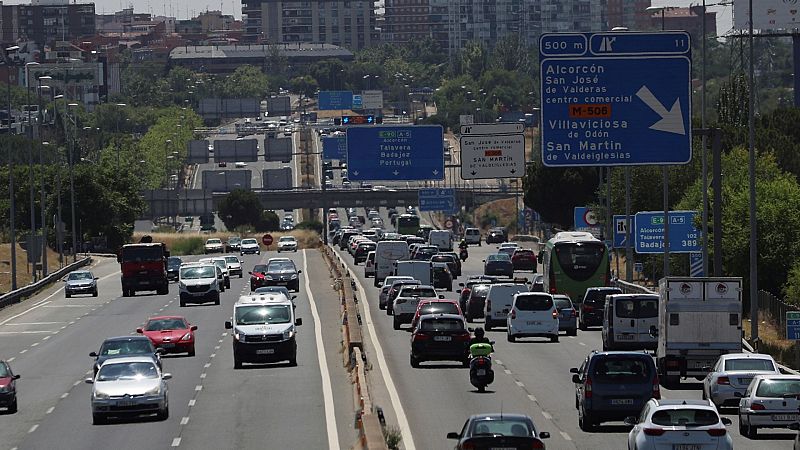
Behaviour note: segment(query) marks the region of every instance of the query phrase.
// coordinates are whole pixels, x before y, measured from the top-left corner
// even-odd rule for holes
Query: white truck
[[[440,251],[452,251],[453,247],[453,237],[452,233],[448,230],[431,230],[428,236],[428,244],[437,246]]]
[[[432,285],[433,280],[432,269],[432,265],[430,261],[398,261],[395,265],[395,276],[411,276],[423,285]]]
[[[657,335],[658,343],[655,357],[660,377],[666,386],[675,385],[684,377],[694,377],[700,381],[707,375],[707,368],[715,364],[721,354],[742,352],[742,278],[707,277],[703,278],[677,277],[665,277],[659,281],[659,312],[658,327],[651,327],[650,334]]]

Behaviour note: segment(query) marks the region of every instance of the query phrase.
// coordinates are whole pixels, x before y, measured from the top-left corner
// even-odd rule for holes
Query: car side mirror
[[[18,374],[14,375],[12,378],[13,380],[17,380],[21,378],[22,377]]]
[[[297,270],[297,274],[301,274],[302,272],[302,270]]]
[[[539,434],[539,438],[542,439],[549,439],[550,437],[550,433],[548,432],[540,432]]]
[[[459,433],[455,432],[450,432],[448,433],[447,434],[447,439],[456,439],[456,440],[460,439],[460,437]]]
[[[196,325],[192,325],[190,328],[191,331],[196,331],[198,328],[198,326]]]
[[[440,299],[444,299],[445,297],[445,296],[440,294],[438,297]]]
[[[657,338],[658,336],[658,330],[656,326],[655,325],[651,325],[649,329],[649,335],[654,338]]]
[[[95,282],[96,281],[99,280],[99,277],[94,277]]]
[[[87,378],[83,381],[87,384],[93,384],[94,382],[95,381],[91,378]]]
[[[630,426],[634,426],[638,423],[638,419],[637,418],[633,416],[628,416],[630,417],[626,417],[623,422],[627,425]]]
[[[232,329],[233,327],[231,322],[230,321],[226,321],[224,327],[225,325],[225,329]]]
[[[462,283],[457,284],[461,287],[465,287],[465,285],[466,284]]]
[[[570,368],[570,373],[576,374],[579,373],[578,368]]]
[[[302,318],[297,318],[295,321],[295,326],[301,326],[302,324]]]
[[[141,328],[137,328],[136,331],[138,334],[142,334],[143,333],[143,329]]]
[[[68,280],[65,278],[63,278],[59,281],[65,282]]]
[[[706,366],[702,367],[702,370],[706,372],[710,372],[712,371],[712,367],[710,366]]]
[[[580,377],[578,374],[573,374],[572,378],[572,382],[578,384],[581,382]]]
[[[248,273],[249,275],[253,275],[253,273],[249,271]]]
[[[291,298],[293,300],[295,300],[297,297],[297,295],[292,295]]]
[[[162,355],[166,353],[165,349],[160,347],[156,349],[155,354],[160,355]]]
[[[471,333],[475,331],[476,330],[472,327],[468,327],[468,331]]]
[[[739,398],[743,398],[743,394],[739,392],[734,392],[734,397]]]
[[[94,357],[94,358],[98,357],[98,354],[95,352],[90,352],[89,355],[90,357]]]
[[[732,425],[732,421],[730,418],[726,417],[721,417],[721,421],[724,425],[728,426]]]
[[[485,263],[487,261],[485,259],[481,261]]]
[[[165,373],[162,375],[162,379],[165,380],[173,379],[172,378],[172,374],[170,373]]]
[[[455,292],[458,294],[461,294],[462,290],[463,289],[459,289]]]

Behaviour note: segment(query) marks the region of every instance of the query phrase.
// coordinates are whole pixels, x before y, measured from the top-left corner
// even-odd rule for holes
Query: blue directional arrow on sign
[[[450,213],[456,210],[455,193],[455,189],[451,188],[427,188],[418,190],[419,211],[438,211]]]
[[[434,125],[424,126],[381,126],[351,127],[347,129],[347,161],[349,178],[356,181],[369,180],[383,181],[442,180],[444,176],[443,130],[441,126]]]
[[[546,166],[604,166],[662,164],[685,164],[691,160],[691,47],[688,33],[677,31],[654,33],[618,32],[586,33],[544,33],[540,39],[542,159]]]

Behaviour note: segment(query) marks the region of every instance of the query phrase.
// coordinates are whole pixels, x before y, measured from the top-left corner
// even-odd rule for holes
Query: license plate
[[[798,415],[796,414],[773,414],[772,416],[772,420],[777,421],[798,421]]]
[[[270,348],[268,349],[262,349],[256,350],[256,354],[261,355],[274,354],[275,350],[275,349]]]
[[[701,444],[674,444],[673,446],[673,450],[701,450]]]
[[[447,342],[451,341],[451,336],[434,336],[434,341]]]
[[[634,335],[630,334],[617,334],[615,337],[616,340],[634,340]]]
[[[190,294],[197,297],[198,297],[202,296],[206,294],[205,292],[194,292]]]
[[[166,349],[167,348],[174,348],[175,346],[175,344],[173,343],[163,343],[162,342],[161,347]]]
[[[149,281],[145,280],[140,280],[139,283],[139,285],[148,285],[149,283]]]
[[[516,447],[490,447],[489,450],[515,450],[518,448]]]
[[[485,376],[486,374],[486,370],[484,369],[478,369],[476,373],[478,377],[479,376]]]
[[[134,406],[136,403],[136,402],[128,400],[117,401],[117,406],[124,407]]]
[[[526,324],[529,325],[542,325],[542,322],[540,321],[527,321]]]
[[[611,399],[611,401],[610,401],[612,405],[632,405],[634,401],[632,400],[634,399]]]

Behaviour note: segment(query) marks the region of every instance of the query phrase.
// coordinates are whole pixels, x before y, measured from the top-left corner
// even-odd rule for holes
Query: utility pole
[[[14,159],[13,152],[9,148],[8,162],[9,160],[9,177],[10,223],[10,244],[11,248],[10,252],[11,278],[11,290],[17,290],[17,273],[16,250],[15,203],[14,170]],[[11,97],[11,71],[10,58],[7,58],[7,92],[7,106],[8,134],[11,135],[11,110],[12,106]],[[6,49],[6,57],[12,51],[18,50],[19,46],[13,46]]]

